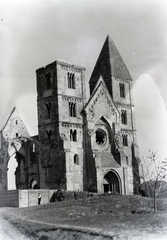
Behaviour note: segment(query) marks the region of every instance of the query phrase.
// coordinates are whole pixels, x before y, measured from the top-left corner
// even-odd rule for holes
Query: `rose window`
[[[107,137],[107,136],[105,131],[101,129],[97,129],[96,132],[96,143],[99,145],[104,145],[106,143]]]

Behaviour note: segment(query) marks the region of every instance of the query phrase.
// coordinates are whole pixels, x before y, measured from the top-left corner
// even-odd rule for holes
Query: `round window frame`
[[[95,132],[95,141],[97,146],[102,147],[106,145],[107,141],[107,134],[105,130],[101,128],[97,128]],[[97,140],[97,134],[96,136],[97,132],[99,132],[103,134],[104,138],[104,142],[102,143],[98,143]]]

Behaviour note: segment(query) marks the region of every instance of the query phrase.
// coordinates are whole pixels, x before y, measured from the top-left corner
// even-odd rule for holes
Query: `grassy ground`
[[[110,196],[96,195],[92,197],[86,197],[78,199],[69,199],[62,202],[57,202],[46,205],[17,209],[4,209],[5,218],[7,218],[21,230],[25,231],[35,239],[97,239],[154,239],[167,239],[167,199],[158,199],[158,213],[153,213],[153,199],[141,197],[142,196]]]

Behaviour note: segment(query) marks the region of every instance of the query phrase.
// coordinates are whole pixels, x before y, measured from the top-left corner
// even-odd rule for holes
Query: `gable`
[[[96,122],[101,116],[105,116],[108,119],[112,119],[113,122],[119,122],[119,112],[112,99],[104,82],[102,78],[100,76],[100,78],[97,85],[96,84],[96,88],[93,92],[89,100],[84,109],[87,114],[88,118],[88,120],[94,121]]]
[[[10,142],[11,139],[14,139],[20,137],[25,137],[29,138],[30,136],[30,135],[25,125],[18,112],[16,108],[14,107],[7,120],[4,126],[1,131],[4,139]]]

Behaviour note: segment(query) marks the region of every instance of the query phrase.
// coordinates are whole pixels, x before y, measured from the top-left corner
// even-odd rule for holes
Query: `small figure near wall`
[[[41,203],[41,193],[39,191],[38,196],[38,205],[42,204]]]

